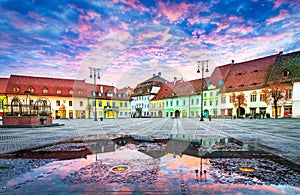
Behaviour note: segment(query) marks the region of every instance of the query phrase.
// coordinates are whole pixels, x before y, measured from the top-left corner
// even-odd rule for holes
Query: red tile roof
[[[231,65],[232,64],[226,64],[228,65],[219,66],[215,68],[212,74],[208,80],[208,82],[217,87],[217,88],[221,88],[223,85],[229,72]]]
[[[35,95],[44,96],[54,96],[73,97],[71,96],[80,97],[88,97],[93,98],[94,85],[85,82],[85,80],[81,80],[65,79],[55,78],[35,77],[29,76],[11,75],[9,79],[7,79],[7,84],[3,90],[7,93],[12,94],[20,94],[18,95],[24,94],[31,86],[34,90],[31,94]],[[126,96],[122,95],[118,95],[118,90],[114,86],[102,85],[96,84],[96,97],[102,99],[120,99],[127,100],[130,98],[127,94]],[[15,93],[14,88],[15,86],[19,87],[19,91]],[[48,93],[44,93],[44,88],[48,89]],[[61,90],[60,94],[57,93],[57,89]],[[69,91],[73,89],[73,94]]]
[[[163,85],[161,89],[160,89],[158,93],[152,100],[158,100],[166,98],[172,98],[186,96],[201,94],[202,82],[202,80],[200,79],[195,79],[197,80],[185,81],[185,82],[180,80],[175,82],[171,82]],[[206,82],[207,78],[205,79],[203,79],[203,89],[205,90],[207,89],[206,84]]]
[[[232,65],[229,72],[224,84],[222,88],[221,87],[221,92],[241,91],[246,90],[256,89],[264,87],[266,85],[270,71],[271,71],[274,64],[275,58],[276,60],[276,55],[271,55],[273,56],[269,56],[249,61],[235,64]]]
[[[0,93],[2,94],[6,93],[7,83],[8,85],[9,78],[0,78]]]
[[[25,91],[29,89],[29,87],[31,87],[35,90],[31,93],[37,95],[58,96],[71,96],[73,95],[69,93],[69,90],[73,89],[75,85],[76,86],[81,86],[82,91],[84,92],[86,88],[84,80],[77,80],[75,83],[75,80],[67,79],[50,78],[40,77],[25,76],[15,75],[11,75],[9,79],[9,80],[6,91],[11,94],[24,94]],[[15,93],[14,89],[15,85],[19,87],[19,91]],[[44,87],[48,89],[48,93],[43,93],[43,92]],[[57,89],[61,89],[61,94],[57,94]],[[78,95],[78,92],[74,90],[74,95]]]

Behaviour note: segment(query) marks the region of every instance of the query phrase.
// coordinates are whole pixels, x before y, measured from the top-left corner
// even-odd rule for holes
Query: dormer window
[[[43,89],[43,93],[46,94],[48,93],[48,90],[45,86]]]
[[[229,88],[233,88],[233,86],[229,86]]]
[[[61,89],[57,89],[57,94],[61,94],[62,90],[61,92]]]
[[[17,86],[14,86],[13,91],[15,92],[19,92],[20,90],[21,89]]]
[[[252,72],[258,72],[260,70],[257,69]]]
[[[78,90],[78,94],[81,95],[82,95],[82,90]]]
[[[73,95],[71,94],[73,94],[73,90],[71,88],[69,91],[69,94]]]
[[[282,76],[284,77],[288,77],[290,72],[289,71],[288,69],[284,69],[282,72]]]
[[[243,87],[244,87],[244,84],[242,84],[238,86]]]
[[[113,94],[111,90],[109,90],[106,92],[106,96],[111,97],[113,96]]]
[[[236,74],[238,75],[242,75],[244,73],[240,72],[238,73]]]
[[[32,93],[34,92],[34,88],[33,87],[29,87],[28,90],[29,91]]]

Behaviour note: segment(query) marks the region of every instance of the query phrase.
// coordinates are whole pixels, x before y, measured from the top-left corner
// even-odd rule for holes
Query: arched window
[[[73,95],[71,94],[73,94],[73,90],[71,88],[69,91],[69,94]]]
[[[61,94],[62,90],[61,92],[61,89],[58,88],[57,90],[57,94]]]

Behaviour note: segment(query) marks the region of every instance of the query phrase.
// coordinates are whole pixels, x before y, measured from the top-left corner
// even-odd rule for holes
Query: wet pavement
[[[138,194],[142,193],[157,194],[249,194],[253,193],[266,194],[300,194],[299,141],[299,120],[278,120],[277,126],[273,124],[276,120],[269,120],[273,129],[265,129],[267,120],[220,120],[200,122],[192,119],[181,120],[149,119],[130,119],[126,120],[110,120],[99,122],[88,120],[77,120],[60,121],[66,126],[28,129],[4,129],[0,129],[1,146],[0,165],[0,192],[4,194],[31,194],[46,194],[50,192],[54,194],[78,194],[87,193],[96,194],[103,193],[112,194],[119,193]]]

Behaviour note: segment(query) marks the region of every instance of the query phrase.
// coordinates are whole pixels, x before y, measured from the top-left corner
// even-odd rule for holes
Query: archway
[[[161,119],[162,115],[162,111],[158,111],[158,115]]]
[[[11,102],[11,115],[14,116],[12,115],[17,115],[17,116],[22,114],[22,104],[19,98],[18,97],[14,97]]]
[[[243,116],[245,113],[245,109],[243,107],[239,107],[236,112],[237,117],[239,118],[243,117]]]
[[[209,111],[206,109],[205,108],[203,115],[204,117],[208,117],[209,115]]]
[[[181,111],[177,110],[175,112],[175,118],[179,118],[180,116],[180,112]]]

